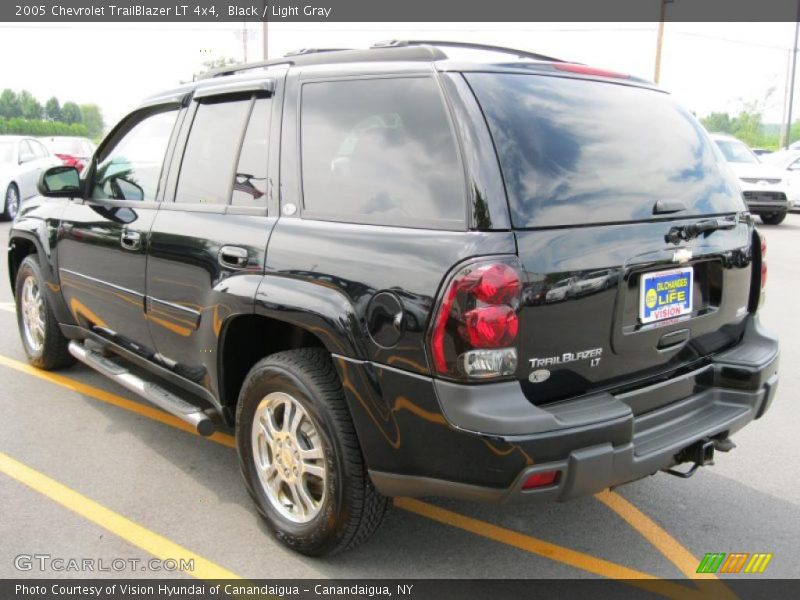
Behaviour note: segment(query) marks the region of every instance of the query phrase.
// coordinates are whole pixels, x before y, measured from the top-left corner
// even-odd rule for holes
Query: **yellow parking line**
[[[654,576],[543,541],[514,531],[508,530],[409,498],[395,498],[394,503],[398,508],[513,546],[592,573],[615,579],[645,580],[636,584],[668,597],[691,598],[696,592],[683,586],[659,580]],[[59,374],[40,370],[20,361],[0,355],[0,365],[38,378],[170,426],[197,435],[196,430],[185,422],[156,408],[141,404]],[[690,578],[698,576],[695,572],[698,561],[673,538],[620,496],[612,494],[620,500],[611,500],[612,507],[631,507],[625,513],[629,518],[622,517]],[[209,440],[235,449],[235,439],[230,435],[218,432],[210,436]],[[600,493],[597,498],[605,502],[608,498]],[[642,525],[648,522],[652,525],[646,527]],[[652,533],[658,530],[662,533],[656,535]],[[679,558],[673,558],[673,550]]]
[[[88,385],[68,377],[55,373],[41,370],[19,361],[0,355],[0,365],[4,366],[66,388],[108,404],[116,406],[148,418],[193,434],[199,435],[194,427],[178,418],[159,409],[132,401],[99,388]],[[233,437],[227,434],[217,432],[208,438],[213,441],[235,449],[235,441]]]
[[[0,472],[25,485],[157,558],[163,560],[172,559],[177,561],[180,567],[181,559],[193,562],[194,570],[185,570],[187,574],[203,580],[222,579],[241,579],[238,575],[210,561],[113,511],[51,478],[0,452]]]
[[[15,308],[15,304],[10,302],[0,302],[0,310],[4,310],[9,312],[14,313],[16,312]]]
[[[594,574],[621,581],[676,600],[706,598],[700,593],[685,586],[660,579],[655,576],[536,538],[519,532],[501,527],[411,498],[394,498],[394,505],[405,510],[444,524],[452,526],[485,538],[511,546],[567,565]]]
[[[595,495],[595,497],[617,514],[647,540],[665,557],[674,564],[683,575],[689,578],[717,580],[713,585],[706,582],[697,584],[701,589],[715,592],[716,597],[724,597],[730,599],[738,597],[729,588],[720,582],[714,574],[700,574],[696,572],[700,560],[665,530],[639,509],[623,497],[616,493],[608,490]]]

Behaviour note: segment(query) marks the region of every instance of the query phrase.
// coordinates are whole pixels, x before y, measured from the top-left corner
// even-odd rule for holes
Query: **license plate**
[[[692,312],[693,267],[682,268],[645,274],[640,279],[640,306],[639,315],[641,323],[648,323],[665,319],[675,318]]]

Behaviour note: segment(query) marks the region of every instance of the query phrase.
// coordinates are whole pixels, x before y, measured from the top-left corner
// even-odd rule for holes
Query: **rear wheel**
[[[42,274],[35,256],[30,255],[23,260],[18,270],[15,283],[15,295],[17,319],[23,346],[29,361],[34,366],[47,370],[59,369],[75,362],[68,350],[68,341],[64,336],[50,307],[45,290],[46,283]]]
[[[301,553],[314,556],[328,555],[354,547],[369,538],[379,525],[386,510],[387,500],[375,490],[369,477],[337,374],[327,352],[317,348],[305,348],[278,353],[261,360],[251,369],[242,388],[237,406],[236,435],[240,464],[250,493],[274,535],[287,546]]]
[[[10,183],[5,192],[4,210],[1,216],[3,220],[13,220],[16,216],[18,212],[20,200],[19,191],[17,187],[14,183]]]
[[[787,212],[777,212],[773,213],[761,214],[760,217],[763,223],[769,225],[777,225],[781,223],[785,220]]]

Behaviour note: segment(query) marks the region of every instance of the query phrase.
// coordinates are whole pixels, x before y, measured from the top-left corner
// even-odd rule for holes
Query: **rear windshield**
[[[496,145],[509,198],[513,224],[519,228],[641,220],[652,218],[654,205],[660,200],[681,201],[686,207],[681,216],[746,210],[738,189],[725,167],[721,167],[711,142],[701,125],[666,94],[632,86],[558,77],[517,74],[473,73],[465,74],[483,109]]]
[[[747,163],[756,163],[760,162],[756,156],[744,143],[730,140],[715,140],[716,144],[728,162]]]
[[[69,138],[61,138],[55,137],[50,142],[50,148],[53,153],[61,153],[80,156],[80,155],[84,154],[84,148],[80,140]]]

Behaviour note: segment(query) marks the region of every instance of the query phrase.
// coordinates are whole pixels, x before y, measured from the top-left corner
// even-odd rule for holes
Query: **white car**
[[[767,156],[762,157],[763,161],[772,165],[781,170],[786,182],[788,190],[788,196],[792,206],[791,210],[795,211],[800,210],[800,150],[792,150],[791,147],[787,150],[783,150],[775,152]]]
[[[40,173],[47,168],[61,164],[60,160],[54,156],[36,139],[24,136],[2,135],[0,139],[0,191],[3,195],[0,213],[0,218],[4,220],[13,220],[16,216],[20,206],[23,201],[37,194],[37,186]]]
[[[732,136],[721,134],[711,134],[711,138],[715,143],[728,165],[739,180],[745,201],[751,213],[758,215],[765,224],[776,225],[783,221],[791,206],[788,196],[788,188],[783,172],[772,164],[765,163],[744,143]]]

